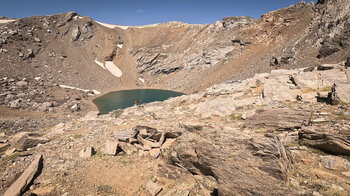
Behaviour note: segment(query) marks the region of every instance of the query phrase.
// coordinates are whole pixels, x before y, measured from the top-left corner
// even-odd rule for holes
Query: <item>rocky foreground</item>
[[[350,57],[349,0],[320,0],[308,3],[302,2],[295,5],[265,14],[259,20],[248,17],[228,17],[213,24],[194,25],[177,22],[133,27],[104,24],[74,12],[17,19],[0,17],[0,195],[223,195],[348,195],[350,191],[350,81],[349,77]],[[189,94],[162,102],[147,104],[114,111],[106,115],[99,115],[91,101],[98,93],[130,88],[148,88],[171,89]]]
[[[350,91],[349,70],[345,61],[339,64],[327,64],[317,67],[312,67],[293,70],[275,70],[270,73],[258,74],[252,78],[240,81],[230,81],[217,85],[195,94],[182,96],[165,101],[142,105],[112,112],[106,115],[98,115],[98,112],[90,112],[84,117],[61,123],[48,130],[21,132],[10,137],[2,135],[2,145],[10,145],[1,159],[0,185],[2,191],[15,190],[19,193],[42,195],[347,195],[350,190],[350,138]],[[7,191],[4,195],[19,195],[12,192]]]

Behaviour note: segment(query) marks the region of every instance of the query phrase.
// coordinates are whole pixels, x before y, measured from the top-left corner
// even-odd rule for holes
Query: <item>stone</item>
[[[75,104],[71,106],[70,109],[72,112],[76,112],[80,111],[81,107],[80,109],[80,104]]]
[[[24,151],[28,149],[36,146],[39,144],[44,144],[50,141],[50,140],[44,137],[41,137],[40,134],[33,133],[27,132],[20,132],[11,137],[9,140],[11,144],[11,146],[15,147],[17,151]]]
[[[35,37],[34,36],[34,41],[37,42],[41,42],[41,40],[39,38]]]
[[[280,139],[272,134],[267,134],[263,136],[256,135],[252,136],[244,133],[240,130],[232,129],[221,129],[219,135],[217,129],[206,128],[201,131],[201,134],[195,134],[188,132],[184,132],[181,136],[177,138],[178,141],[170,154],[167,158],[174,166],[178,166],[187,170],[194,175],[211,176],[215,179],[219,179],[217,190],[220,195],[238,195],[249,192],[252,195],[264,195],[264,193],[273,191],[277,195],[282,195],[288,191],[292,195],[296,195],[296,190],[291,190],[278,184],[279,182],[287,180],[287,176],[290,162],[290,155],[283,145]]]
[[[139,134],[137,137],[138,142],[142,145],[145,150],[151,150],[153,148],[159,148],[161,144],[157,142],[153,142],[147,139],[142,138]]]
[[[69,22],[73,20],[74,17],[78,15],[76,12],[70,12],[66,13],[61,19],[61,22],[57,23],[57,27],[61,27],[65,25]]]
[[[135,130],[124,130],[120,131],[115,133],[115,134],[117,137],[119,141],[128,142],[133,138],[135,138],[137,133]]]
[[[339,83],[335,86],[335,90],[336,94],[338,100],[339,99],[340,102],[345,103],[350,103],[350,83]]]
[[[322,123],[331,121],[324,118],[315,118],[317,119],[313,119],[312,118],[311,123],[315,124],[316,123]]]
[[[86,147],[79,152],[79,156],[83,158],[88,158],[94,155],[95,152],[93,147]]]
[[[244,126],[251,128],[259,129],[263,128],[275,130],[288,130],[299,129],[304,125],[308,125],[310,122],[311,113],[301,110],[296,110],[287,108],[275,109],[271,109],[265,108],[267,109],[257,110],[256,114],[246,120]]]
[[[149,151],[149,152],[152,158],[153,157],[154,159],[158,158],[159,154],[160,156],[160,149],[158,148],[154,148]]]
[[[0,153],[1,153],[7,150],[10,145],[7,143],[0,143]]]
[[[72,36],[71,41],[75,41],[78,40],[81,34],[79,26],[77,26],[73,28],[71,35]]]
[[[43,159],[42,155],[39,155],[35,156],[33,161],[29,166],[15,182],[5,191],[4,196],[18,196],[22,195],[28,186],[29,185],[30,185],[37,174],[40,173],[41,170],[43,166]]]
[[[5,153],[6,156],[10,156],[14,154],[16,150],[16,148],[10,148],[12,149],[8,149]]]
[[[139,150],[139,155],[140,157],[144,157],[148,155],[149,153],[149,151]]]
[[[16,108],[17,109],[21,107],[22,99],[18,99],[14,100],[12,103],[11,101],[10,108]]]
[[[107,141],[104,146],[103,148],[102,146],[101,152],[104,154],[111,155],[113,156],[117,155],[118,151],[118,146],[119,146],[118,142],[114,141]]]
[[[252,23],[256,21],[256,19],[249,17],[245,16],[242,16],[238,17],[227,17],[223,18],[222,23],[223,27],[226,28],[232,28],[238,26],[246,25]]]
[[[16,83],[17,86],[22,87],[29,85],[28,84],[28,82],[24,81],[20,81]]]
[[[347,177],[350,177],[350,171],[346,172],[342,172],[343,175]]]
[[[350,57],[347,57],[346,64],[345,62],[345,67],[349,68],[350,66]]]
[[[323,64],[319,66],[318,65],[317,70],[320,71],[331,70],[332,69],[336,66],[338,65],[336,64]]]
[[[35,55],[32,49],[28,49],[28,53],[25,55],[24,59],[30,59],[35,57]]]
[[[161,149],[167,149],[171,147],[172,145],[176,140],[175,138],[167,138],[161,147]]]
[[[155,196],[159,194],[163,189],[162,187],[155,183],[150,180],[149,180],[146,185],[146,188],[149,193],[151,193],[152,196]]]
[[[339,169],[344,170],[348,170],[350,167],[350,162],[345,159],[344,158],[330,155],[326,155],[328,156],[320,156],[319,159],[320,163],[326,168],[331,170],[335,170]]]
[[[349,138],[331,134],[321,133],[311,130],[302,130],[300,131],[299,132],[299,141],[301,145],[309,146],[326,152],[338,155],[345,155],[350,156],[350,143]]]

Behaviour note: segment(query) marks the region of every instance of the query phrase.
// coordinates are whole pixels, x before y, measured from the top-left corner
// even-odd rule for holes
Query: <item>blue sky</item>
[[[15,17],[25,17],[37,15],[45,15],[54,14],[71,11],[75,11],[84,16],[89,16],[98,21],[107,23],[125,25],[141,25],[165,22],[174,21],[179,21],[194,24],[212,23],[225,17],[230,16],[250,16],[258,19],[262,14],[298,3],[300,0],[211,0],[213,1],[205,0],[1,0],[0,12],[0,16]],[[310,0],[305,1],[310,3]]]

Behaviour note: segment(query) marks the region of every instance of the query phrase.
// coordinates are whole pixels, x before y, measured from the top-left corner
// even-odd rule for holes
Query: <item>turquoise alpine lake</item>
[[[184,95],[183,93],[176,92],[167,90],[149,89],[137,89],[133,90],[124,90],[112,92],[108,93],[97,98],[92,101],[98,107],[100,114],[106,114],[114,110],[122,109],[136,105],[145,103],[149,103],[157,101],[163,101],[169,98]]]

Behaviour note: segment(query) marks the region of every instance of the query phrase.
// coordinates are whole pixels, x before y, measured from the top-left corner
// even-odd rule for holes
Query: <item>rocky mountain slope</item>
[[[248,17],[228,17],[214,24],[194,25],[177,22],[132,27],[104,24],[73,12],[47,16],[39,16],[20,19],[0,18],[0,156],[0,194],[9,195],[248,195],[347,195],[350,190],[350,147],[349,132],[350,128],[349,29],[349,0],[321,0],[316,4],[302,2],[286,8],[265,14],[259,20]],[[162,102],[157,102],[115,111],[105,115],[99,115],[91,101],[98,94],[114,90],[131,88],[159,88],[180,91],[189,94]]]

